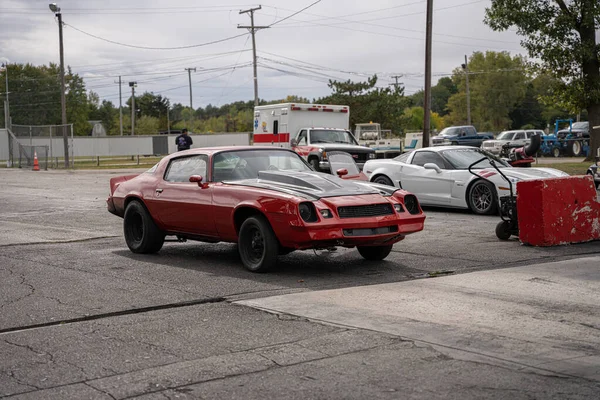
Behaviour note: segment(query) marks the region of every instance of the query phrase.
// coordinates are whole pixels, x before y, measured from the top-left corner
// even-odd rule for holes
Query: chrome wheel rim
[[[492,206],[493,196],[492,192],[488,186],[484,184],[478,184],[473,188],[472,193],[472,202],[477,211],[482,212],[486,212]]]

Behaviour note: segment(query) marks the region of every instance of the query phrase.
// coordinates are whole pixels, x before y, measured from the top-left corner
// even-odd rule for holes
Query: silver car
[[[482,143],[481,149],[496,155],[500,154],[503,146],[508,143],[510,147],[521,147],[529,143],[532,135],[536,134],[545,135],[544,131],[540,130],[512,130],[501,132],[494,140],[487,140]]]

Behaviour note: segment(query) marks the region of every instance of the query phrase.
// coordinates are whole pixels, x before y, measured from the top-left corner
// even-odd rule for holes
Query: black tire
[[[385,245],[383,246],[357,246],[357,249],[361,256],[367,260],[372,261],[380,261],[386,258],[390,253],[392,249],[393,245]]]
[[[582,156],[583,150],[583,143],[580,141],[575,140],[570,143],[568,148],[569,150],[570,155],[574,157],[578,157]]]
[[[312,158],[309,163],[315,171],[319,172],[321,171],[319,165],[319,160],[316,158]]]
[[[165,238],[165,233],[159,229],[146,209],[139,201],[132,201],[127,206],[124,215],[124,234],[126,242],[130,250],[134,253],[146,254],[158,252],[163,246]]]
[[[553,147],[551,151],[553,157],[557,158],[560,157],[561,153],[559,148],[557,147]]]
[[[238,248],[241,260],[245,268],[252,272],[266,272],[274,268],[277,262],[277,257],[279,253],[279,243],[269,223],[265,217],[256,215],[248,218],[242,223],[239,234],[238,243]]]
[[[489,182],[482,180],[478,180],[469,189],[467,200],[469,207],[474,214],[483,215],[492,215],[496,213],[497,209],[497,196],[495,187]]]
[[[392,183],[391,179],[384,175],[379,175],[375,177],[372,182],[384,185],[393,186],[394,186],[393,181]]]
[[[497,237],[502,240],[508,240],[511,236],[511,225],[509,221],[502,221],[497,224],[495,231]]]

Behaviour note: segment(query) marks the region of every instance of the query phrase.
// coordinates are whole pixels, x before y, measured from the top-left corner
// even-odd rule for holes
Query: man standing
[[[192,138],[188,135],[188,131],[186,127],[182,130],[182,134],[176,137],[176,141],[175,142],[177,146],[177,150],[179,151],[186,150],[190,149],[190,147],[193,143]]]

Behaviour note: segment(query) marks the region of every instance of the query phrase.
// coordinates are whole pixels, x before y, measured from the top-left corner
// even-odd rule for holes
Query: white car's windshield
[[[493,159],[498,167],[511,167],[499,158],[489,153],[476,148],[472,149],[458,149],[446,150],[441,152],[442,156],[456,169],[466,169],[471,165],[477,161],[486,158],[474,166],[473,169],[493,168],[488,160]]]
[[[346,144],[357,145],[358,144],[350,132],[343,130],[328,130],[324,129],[320,130],[316,129],[310,131],[310,143],[341,143]]]
[[[501,132],[496,139],[499,140],[509,140],[513,138],[514,132]]]

